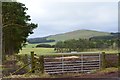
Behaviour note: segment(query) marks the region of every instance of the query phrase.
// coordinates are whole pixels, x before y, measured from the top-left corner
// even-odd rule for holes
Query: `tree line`
[[[92,49],[101,49],[99,50],[104,49],[118,49],[119,45],[117,44],[120,43],[120,40],[119,39],[105,40],[96,40],[92,39],[94,40],[88,39],[78,39],[80,40],[70,39],[72,40],[60,41],[55,44],[55,51],[60,52],[65,52],[78,51],[76,52],[84,51]]]
[[[55,46],[56,45],[44,44],[40,44],[36,45],[36,48],[41,48],[39,47],[48,48],[54,48]]]
[[[27,39],[27,42],[31,44],[40,43],[53,42],[55,42],[55,40],[49,39],[51,40],[47,40],[47,37],[42,37],[44,38],[35,38]]]

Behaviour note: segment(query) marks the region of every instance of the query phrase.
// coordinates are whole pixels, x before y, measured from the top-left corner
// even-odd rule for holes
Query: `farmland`
[[[29,45],[25,45],[27,46],[25,47],[21,50],[20,51],[19,55],[20,53],[20,55],[25,54],[30,54],[31,51],[34,51],[36,53],[34,54],[41,55],[50,55],[55,54],[54,48],[36,48],[35,46],[39,44],[27,44]],[[84,51],[87,52],[102,52],[114,54],[119,52],[118,51],[117,49],[115,50],[110,49],[106,50],[108,49],[103,50],[99,50],[95,49],[94,50]]]
[[[55,53],[54,48],[23,48],[20,52],[19,54],[22,54],[20,55],[24,54],[28,54],[29,55],[31,51],[32,51],[36,52],[34,53],[38,55],[43,55],[54,54]]]
[[[36,53],[34,54],[41,55],[48,55],[52,54],[50,55],[55,54],[54,48],[23,48],[20,52],[19,54],[21,55],[24,54],[30,54],[31,51],[34,51]],[[118,50],[95,50],[93,51],[85,51],[88,52],[105,52],[106,54],[109,53],[114,54],[118,53]]]
[[[36,46],[36,45],[40,44],[44,44],[55,45],[55,42],[49,42],[47,43],[40,43],[32,44],[26,43],[27,45],[23,48],[35,48]]]

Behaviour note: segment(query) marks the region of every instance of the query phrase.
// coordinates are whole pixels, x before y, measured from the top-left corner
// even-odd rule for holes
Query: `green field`
[[[54,48],[35,48],[36,45],[39,45],[37,44],[27,44],[29,45],[25,45],[27,46],[25,47],[21,50],[19,54],[21,55],[24,54],[30,54],[31,51],[34,51],[36,53],[34,54],[41,55],[50,55],[54,54],[52,55],[56,54],[54,50]],[[96,50],[83,51],[86,52],[103,52],[113,54],[118,53],[118,50],[110,50],[112,49],[106,50],[98,50],[94,49]],[[53,44],[55,43],[50,43]]]
[[[37,44],[28,44],[24,47],[22,48],[35,48],[36,45],[39,45]]]
[[[114,50],[110,49],[109,50],[105,49],[106,50],[96,50],[86,51],[89,52],[105,52],[107,54],[114,54],[119,53],[118,50]]]
[[[26,54],[30,55],[30,52],[33,51],[34,51],[35,54],[40,55],[54,55],[58,53],[55,53],[54,48],[23,48],[20,52],[19,54],[22,55]],[[85,51],[88,52],[105,52],[107,54],[114,54],[118,53],[118,50],[96,50],[92,51]]]
[[[28,44],[28,42],[26,46],[22,48],[22,51],[21,49],[19,54],[21,55],[24,54],[22,55],[26,54],[30,54],[31,51],[34,51],[35,54],[40,55],[45,55],[54,54],[55,53],[54,48],[36,48],[36,45],[39,45],[37,44]],[[52,42],[51,44],[53,44]]]
[[[34,51],[35,54],[40,55],[45,55],[54,54],[55,53],[54,48],[23,48],[20,52],[19,54],[23,55],[21,54],[26,54],[30,55],[30,52],[33,51]]]
[[[23,48],[34,48],[39,44],[32,44],[26,43],[27,45]],[[46,44],[55,45],[56,42],[51,42],[47,43],[38,43],[41,44]]]

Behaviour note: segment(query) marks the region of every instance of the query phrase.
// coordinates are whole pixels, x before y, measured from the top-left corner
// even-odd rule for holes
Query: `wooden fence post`
[[[105,52],[102,52],[102,69],[105,69],[106,67],[107,62],[106,61],[106,56]]]
[[[118,53],[118,67],[120,70],[120,53]]]
[[[120,53],[118,53],[118,77],[120,77]]]
[[[44,56],[40,56],[39,58],[40,66],[40,71],[43,75],[44,71]]]
[[[35,72],[34,68],[35,70],[35,64],[34,60],[35,62],[34,57],[34,52],[32,50],[31,55],[31,69],[32,73],[36,73]]]

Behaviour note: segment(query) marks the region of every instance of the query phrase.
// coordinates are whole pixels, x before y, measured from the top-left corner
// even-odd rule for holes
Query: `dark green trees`
[[[60,41],[56,43],[54,51],[55,50],[58,52],[63,52],[64,46],[65,48],[64,42]]]
[[[31,31],[38,26],[37,25],[33,23],[29,23],[30,19],[31,20],[29,15],[26,14],[26,10],[28,10],[25,6],[24,4],[15,2],[3,2],[2,5],[2,14],[3,18],[2,16],[3,30],[3,54],[6,54],[11,55],[19,52],[19,51],[24,45],[26,41],[26,39],[29,35],[30,34],[34,33]]]
[[[88,48],[88,40],[84,39],[74,40],[76,39],[70,39],[72,40],[61,41],[57,42],[55,46],[55,50],[58,52],[65,52],[78,51],[82,51],[87,48]]]
[[[76,40],[74,39],[70,39],[72,40],[61,41],[57,42],[55,46],[55,50],[58,52],[66,52],[77,51],[78,52],[83,51],[87,51],[88,49],[88,51],[96,49],[100,50],[107,49],[118,49],[119,46],[117,44],[120,42],[119,39],[111,40],[92,40],[88,39],[90,40],[86,39],[80,39]]]

